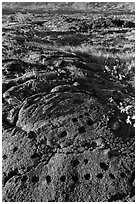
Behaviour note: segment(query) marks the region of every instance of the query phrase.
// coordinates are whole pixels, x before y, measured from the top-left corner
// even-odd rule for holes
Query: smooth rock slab
[[[41,127],[47,123],[48,123],[48,120],[63,117],[67,117],[65,116],[70,115],[78,111],[79,111],[80,107],[83,106],[87,106],[92,109],[92,105],[94,104],[98,104],[96,100],[97,99],[92,98],[87,95],[80,93],[75,93],[65,92],[63,93],[54,93],[46,95],[40,94],[38,94],[27,99],[24,103],[21,109],[20,108],[17,124],[17,126],[21,127],[23,130],[28,132],[31,130],[35,130]]]

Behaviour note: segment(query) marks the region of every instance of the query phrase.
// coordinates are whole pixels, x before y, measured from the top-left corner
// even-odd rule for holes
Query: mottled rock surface
[[[29,49],[35,50],[27,56],[23,56],[21,60],[15,59],[13,53],[11,58],[7,47],[8,58],[4,57],[3,64],[3,139],[3,202],[51,202],[103,202],[130,201],[134,200],[135,186],[134,182],[135,176],[134,152],[135,146],[134,129],[133,124],[127,122],[127,114],[120,111],[118,105],[128,97],[133,97],[127,86],[115,80],[110,73],[106,71],[104,61],[98,57],[88,55],[79,53],[60,51],[46,51],[42,54],[40,50],[36,50],[29,45]],[[98,19],[91,26],[95,29],[100,28],[102,21],[104,27],[120,26],[134,28],[134,23],[117,20],[112,21],[104,19]],[[37,22],[37,26],[44,26],[44,23]],[[87,29],[83,22],[81,29]],[[5,46],[5,38],[3,38],[3,45]],[[23,53],[24,43],[21,48]],[[25,29],[25,24],[21,26]],[[113,98],[113,102],[109,99]]]

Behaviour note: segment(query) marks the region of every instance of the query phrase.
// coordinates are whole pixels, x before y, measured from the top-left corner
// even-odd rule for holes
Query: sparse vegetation
[[[14,20],[20,23],[25,23],[26,21],[29,22],[27,21],[32,21],[33,17],[34,16],[30,13],[23,14],[19,12],[17,13],[16,13],[14,18],[16,19]]]
[[[110,201],[117,202],[134,201],[135,186],[134,181],[135,157],[135,18],[135,2],[130,2],[7,2],[2,3],[2,46],[3,104],[3,119],[3,202],[106,202]]]

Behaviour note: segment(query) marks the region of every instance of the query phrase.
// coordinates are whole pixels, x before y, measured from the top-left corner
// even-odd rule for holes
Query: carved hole
[[[17,168],[15,169],[10,171],[6,177],[5,175],[4,182],[4,187],[7,181],[8,181],[13,177],[17,175],[18,175],[18,169]]]
[[[87,164],[88,163],[88,159],[84,159],[84,163]]]
[[[111,158],[119,156],[119,152],[116,150],[111,150],[108,152],[108,156],[110,160]]]
[[[111,179],[115,179],[115,176],[111,173],[110,172],[109,176]]]
[[[123,172],[121,172],[120,175],[123,179],[124,178],[126,177],[126,174]]]
[[[79,105],[83,103],[83,100],[79,99],[74,99],[73,102],[75,104],[79,104]]]
[[[46,178],[46,179],[48,185],[51,181],[51,176],[47,175]]]
[[[33,176],[32,178],[32,182],[35,183],[37,183],[39,181],[39,177],[37,176]]]
[[[92,126],[94,124],[92,120],[90,119],[89,119],[85,122],[87,122],[87,125]]]
[[[100,165],[101,168],[106,171],[107,169],[108,171],[109,165],[104,163],[105,162],[101,162]]]
[[[96,175],[97,178],[102,179],[103,178],[103,174],[101,173],[100,173]]]
[[[84,175],[84,178],[87,180],[91,179],[90,178],[90,174],[88,173]]]
[[[3,156],[3,160],[7,159],[7,155],[4,154]]]
[[[28,178],[26,177],[28,176],[24,175],[21,180],[22,182],[26,182]]]
[[[89,113],[87,112],[84,113],[85,116],[89,116]]]
[[[61,176],[60,179],[61,182],[65,182],[66,178],[66,176]]]
[[[90,148],[91,147],[91,143],[88,141],[82,141],[81,145],[82,147],[86,147]]]
[[[82,127],[79,127],[78,132],[79,130],[79,134],[85,133],[86,131],[84,126],[80,126]]]
[[[35,139],[37,137],[35,133],[32,131],[31,130],[28,134],[28,138],[31,139]]]
[[[76,118],[72,118],[73,123],[74,122],[77,122],[79,120]]]
[[[79,163],[78,159],[76,159],[72,161],[73,168],[74,167],[76,167]]]
[[[66,137],[67,136],[67,132],[65,130],[58,136],[61,138]]]
[[[97,148],[97,144],[94,140],[92,143],[92,148]]]
[[[14,147],[13,152],[14,154],[18,149],[18,147]]]
[[[36,159],[40,157],[38,153],[33,153],[35,154],[31,155],[31,159]]]
[[[79,179],[77,174],[73,175],[72,176],[72,180],[76,183],[77,183]]]

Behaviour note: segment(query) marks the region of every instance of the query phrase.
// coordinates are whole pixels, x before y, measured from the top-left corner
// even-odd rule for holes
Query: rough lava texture
[[[20,202],[31,201],[43,202],[50,201],[80,201],[112,201],[123,200],[131,196],[133,192],[134,162],[133,154],[134,150],[134,129],[125,123],[125,117],[116,110],[113,117],[108,116],[111,109],[109,105],[109,98],[112,94],[118,88],[105,74],[101,68],[99,72],[94,72],[91,67],[86,66],[82,61],[77,68],[77,55],[72,58],[66,56],[64,59],[66,66],[59,67],[60,71],[48,72],[44,70],[36,75],[35,79],[24,79],[26,82],[19,83],[19,79],[14,83],[16,84],[4,92],[3,96],[4,100],[3,107],[4,120],[3,133],[3,201],[16,201]],[[122,90],[117,90],[117,97],[119,98],[118,94],[122,94]],[[55,60],[56,64],[60,59],[58,55]],[[10,85],[10,80],[4,82]],[[117,116],[121,117],[120,122]]]
[[[110,104],[110,99],[112,95],[116,103],[124,100],[128,94],[123,87],[116,83],[112,76],[105,72],[104,64],[99,62],[96,58],[89,62],[86,56],[70,52],[53,51],[49,53],[45,51],[43,55],[44,61],[41,65],[34,64],[15,59],[7,59],[3,60],[3,159],[3,202],[89,202],[103,202],[130,201],[134,200],[135,185],[134,181],[135,177],[134,155],[134,127],[126,122],[127,117],[126,113],[121,113],[115,104]],[[112,22],[117,24],[120,22]]]

